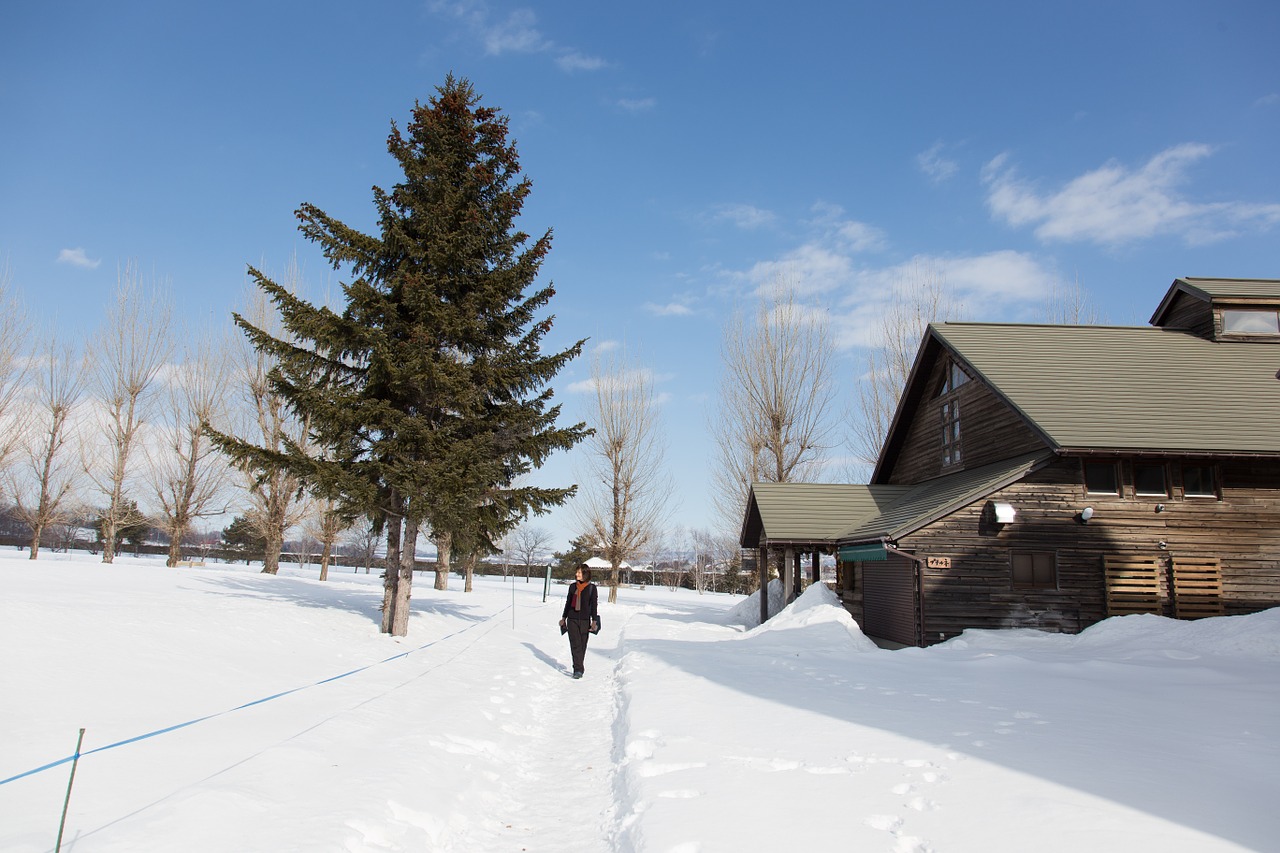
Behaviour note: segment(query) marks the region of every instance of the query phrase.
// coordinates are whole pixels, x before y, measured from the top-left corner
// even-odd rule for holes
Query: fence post
[[[80,727],[77,744],[73,758],[70,776],[56,842],[55,853],[59,853],[60,851],[74,778],[80,755],[85,729]]]

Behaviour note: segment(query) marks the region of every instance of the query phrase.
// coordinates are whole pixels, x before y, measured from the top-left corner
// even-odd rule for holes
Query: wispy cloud
[[[1192,246],[1228,238],[1245,229],[1265,230],[1280,222],[1280,204],[1233,202],[1196,203],[1179,192],[1192,165],[1214,154],[1209,145],[1188,143],[1161,151],[1138,169],[1130,169],[1114,161],[1074,179],[1060,189],[1044,193],[1018,175],[1005,153],[986,164],[981,178],[988,188],[987,203],[994,216],[1015,227],[1034,226],[1036,236],[1045,241],[1081,241],[1113,246],[1166,235],[1178,236]]]
[[[689,316],[694,313],[693,309],[686,304],[679,302],[672,302],[664,305],[660,305],[653,303],[645,303],[645,310],[658,316]]]
[[[571,51],[558,56],[555,62],[562,70],[570,73],[578,71],[595,71],[606,67],[608,63],[604,60],[598,57],[584,55],[576,51]]]
[[[601,70],[609,64],[599,57],[591,56],[573,48],[558,44],[540,30],[536,13],[532,9],[523,7],[515,8],[503,17],[498,17],[483,0],[433,0],[428,7],[433,13],[459,21],[471,35],[480,42],[486,55],[497,56],[508,54],[549,54],[559,68],[567,73]]]
[[[771,225],[775,222],[777,217],[773,212],[747,204],[726,203],[713,206],[709,215],[710,220],[718,222],[727,222],[741,229],[751,230]]]
[[[636,368],[622,371],[612,377],[613,385],[608,387],[628,388],[648,386],[653,387],[674,377],[669,374],[658,374],[648,368]],[[595,377],[572,383],[567,386],[567,392],[574,394],[594,394],[601,385]]]
[[[1274,92],[1258,98],[1254,103],[1254,107],[1273,107],[1280,104],[1280,93]]]
[[[101,263],[101,259],[92,259],[88,258],[84,249],[80,247],[70,249],[62,249],[59,253],[57,263],[64,264],[86,269],[96,269]]]
[[[653,109],[656,105],[656,100],[651,97],[646,98],[632,99],[626,98],[620,99],[615,103],[619,108],[625,111],[634,113],[645,112]]]
[[[939,141],[925,151],[916,155],[917,167],[935,184],[943,183],[955,175],[959,168],[956,161],[943,157],[944,143]]]

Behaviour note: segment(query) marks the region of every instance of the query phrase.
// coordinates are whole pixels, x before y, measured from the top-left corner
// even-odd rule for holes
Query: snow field
[[[132,559],[106,567],[85,556],[48,555],[33,564],[14,552],[0,557],[0,781],[70,754],[80,725],[87,728],[85,752],[192,720],[191,724],[81,758],[62,849],[76,851],[524,851],[702,853],[789,849],[890,851],[1267,850],[1280,833],[1274,772],[1280,750],[1280,611],[1185,624],[1149,616],[1109,620],[1075,638],[1027,632],[972,632],[931,650],[877,650],[822,587],[813,588],[779,616],[753,629],[756,601],[681,591],[623,589],[618,605],[602,604],[605,630],[591,641],[584,680],[568,678],[568,645],[556,626],[566,587],[554,585],[545,605],[540,581],[479,579],[474,593],[432,590],[430,575],[417,578],[410,635],[398,640],[377,634],[378,578],[338,573],[322,585],[310,569],[263,577],[253,566],[171,569]],[[70,765],[62,766],[0,784],[0,849],[28,853],[52,850]]]

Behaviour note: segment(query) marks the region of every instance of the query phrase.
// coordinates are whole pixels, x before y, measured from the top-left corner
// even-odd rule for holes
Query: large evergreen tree
[[[551,286],[532,287],[552,241],[549,230],[533,241],[515,225],[532,183],[521,174],[505,116],[483,105],[469,83],[450,76],[426,105],[417,104],[403,133],[393,121],[387,147],[405,175],[389,192],[373,187],[380,233],[368,236],[307,203],[297,211],[302,234],[319,245],[334,268],[349,275],[342,313],[311,305],[251,268],[251,275],[279,309],[287,335],[277,339],[237,316],[249,339],[278,359],[271,382],[294,410],[308,419],[318,454],[293,443],[277,452],[223,435],[219,442],[239,461],[258,466],[285,465],[302,474],[313,491],[342,501],[346,512],[367,514],[382,526],[388,547],[382,630],[397,635],[406,634],[416,541],[421,530],[489,540],[519,519],[562,503],[574,489],[517,486],[518,477],[541,465],[554,450],[571,448],[586,435],[586,426],[558,427],[559,406],[551,406],[550,380],[581,351],[583,341],[556,353],[541,351],[553,318],[538,316],[555,293]]]

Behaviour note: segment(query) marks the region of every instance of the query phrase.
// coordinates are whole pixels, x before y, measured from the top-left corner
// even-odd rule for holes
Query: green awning
[[[839,559],[844,562],[863,561],[887,561],[887,551],[882,543],[865,544],[840,547],[839,552]]]

